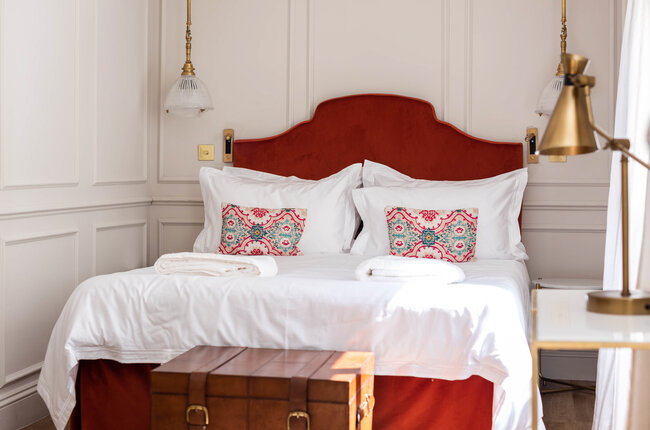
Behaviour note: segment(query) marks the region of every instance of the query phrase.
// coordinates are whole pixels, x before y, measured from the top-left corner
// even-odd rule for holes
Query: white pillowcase
[[[356,163],[338,172],[341,173],[349,169],[351,187],[348,191],[348,197],[345,210],[346,214],[345,225],[353,225],[352,234],[349,241],[344,248],[344,252],[349,252],[354,239],[354,235],[358,230],[360,223],[360,218],[355,208],[351,193],[353,189],[359,188],[362,184],[361,173],[357,173],[357,168],[352,168],[362,164]],[[283,176],[255,170],[230,166],[223,166],[222,171],[226,174],[244,178],[248,178],[263,181],[271,181],[286,182],[302,184],[318,182],[315,180],[308,180],[300,178],[296,176]],[[332,176],[324,179],[331,178]]]
[[[254,179],[262,181],[286,181],[288,180],[296,182],[316,182],[313,181],[302,179],[295,176],[290,176],[288,177],[269,173],[255,170],[251,169],[229,166],[222,166],[222,172],[229,175],[238,177]]]
[[[356,214],[350,192],[361,185],[361,164],[357,163],[347,167],[339,172],[321,180],[305,180],[294,177],[284,177],[247,169],[229,168],[223,171],[212,168],[201,168],[199,177],[205,210],[205,223],[194,244],[193,252],[216,252],[221,239],[222,217],[222,203],[230,203],[241,206],[275,208],[306,208],[308,212],[305,228],[299,246],[303,254],[347,252],[350,248],[356,228]]]
[[[522,243],[518,222],[524,191],[527,181],[527,169],[524,168],[486,179],[465,181],[431,181],[414,179],[381,164],[365,161],[363,171],[364,189],[353,190],[353,199],[364,225],[351,250],[351,254],[376,255],[385,255],[390,253],[387,225],[384,212],[385,206],[400,206],[422,209],[456,209],[468,207],[475,207],[479,209],[478,216],[476,259],[508,259],[527,260],[528,256]]]
[[[452,181],[441,181],[418,179],[413,178],[386,165],[368,160],[364,160],[362,175],[363,187],[382,186],[405,186],[409,187],[416,186],[425,186],[434,184],[445,185],[483,184],[492,183],[515,176],[520,175],[523,170],[527,172],[527,168],[519,169],[499,175],[487,178],[474,180]]]

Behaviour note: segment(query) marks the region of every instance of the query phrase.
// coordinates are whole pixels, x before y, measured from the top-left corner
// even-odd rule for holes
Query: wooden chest
[[[256,349],[250,348],[198,346],[153,370],[151,374],[151,428],[158,430],[198,429],[295,430],[370,430],[372,425],[374,357],[372,353],[292,350]]]

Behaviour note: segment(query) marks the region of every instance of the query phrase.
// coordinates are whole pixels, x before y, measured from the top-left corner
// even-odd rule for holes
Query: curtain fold
[[[647,162],[650,151],[648,138],[650,122],[650,2],[646,0],[628,0],[622,45],[615,122],[615,137],[630,138],[632,152]],[[599,356],[593,430],[647,429],[650,410],[647,406],[650,402],[650,355],[625,349],[602,349]],[[648,198],[648,171],[631,159],[629,165],[629,227],[630,288],[650,287],[650,239],[643,236],[650,236],[650,225],[645,218],[650,212],[650,202]],[[608,206],[606,244],[604,267],[604,288],[618,290],[622,289],[621,236],[620,152],[613,152]]]

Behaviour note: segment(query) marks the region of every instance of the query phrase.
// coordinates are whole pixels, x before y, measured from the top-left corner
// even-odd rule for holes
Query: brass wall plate
[[[563,163],[567,161],[567,156],[565,155],[550,155],[549,157],[549,161],[552,162],[561,162]]]
[[[198,145],[198,160],[201,161],[213,161],[214,159],[214,145],[209,144],[205,145],[201,144],[202,145]]]
[[[223,129],[223,162],[229,163],[233,162],[234,138],[234,129]]]
[[[535,164],[539,163],[539,156],[536,154],[538,142],[538,129],[533,127],[528,127],[526,131],[526,136],[525,141],[527,145],[527,160],[528,164]]]

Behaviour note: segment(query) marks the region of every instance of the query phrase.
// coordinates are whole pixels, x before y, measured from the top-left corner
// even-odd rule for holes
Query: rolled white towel
[[[355,270],[355,275],[357,279],[362,281],[374,279],[379,280],[395,280],[396,278],[415,279],[430,279],[435,280],[441,283],[453,283],[462,282],[465,278],[465,273],[458,265],[440,260],[423,258],[416,258],[393,256],[378,256],[362,261]]]
[[[267,277],[275,276],[278,270],[275,260],[269,256],[257,256],[227,255],[211,253],[201,253],[183,252],[162,255],[156,262],[154,266],[157,273],[162,274],[176,274],[209,276],[232,277],[254,276]]]

